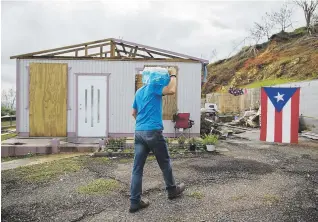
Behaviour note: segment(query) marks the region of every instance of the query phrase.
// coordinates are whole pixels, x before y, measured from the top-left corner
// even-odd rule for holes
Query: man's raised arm
[[[170,68],[169,67],[168,71],[170,75],[170,81],[168,85],[169,86],[164,87],[162,94],[165,95],[174,95],[176,92],[176,68],[172,68],[174,67]]]

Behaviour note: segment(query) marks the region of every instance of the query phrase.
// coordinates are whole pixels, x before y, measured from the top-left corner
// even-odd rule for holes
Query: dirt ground
[[[122,159],[92,158],[88,156],[83,156],[30,167],[2,171],[2,203],[1,207],[2,221],[81,221],[85,222],[92,221],[237,221],[318,221],[318,144],[308,143],[312,146],[295,146],[267,144],[255,141],[233,139],[222,142],[217,147],[224,150],[216,155],[207,154],[199,156],[189,156],[172,160],[174,172],[177,182],[184,182],[187,187],[185,193],[181,198],[171,201],[167,199],[160,170],[155,160],[151,158],[146,163],[143,181],[143,196],[150,200],[151,204],[148,208],[134,214],[128,213],[129,203],[129,188],[132,160]]]

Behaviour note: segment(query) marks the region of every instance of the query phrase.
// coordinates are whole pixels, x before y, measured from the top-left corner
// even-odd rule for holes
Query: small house
[[[201,85],[207,60],[174,52],[112,38],[52,49],[12,56],[11,59],[16,59],[16,88],[17,98],[16,127],[18,136],[23,137],[129,137],[134,135],[134,129],[135,121],[132,116],[132,104],[136,90],[142,86],[141,77],[141,71],[147,66],[154,66],[177,67],[177,93],[173,96],[167,96],[163,98],[164,135],[170,137],[174,136],[174,124],[172,120],[175,113],[189,113],[195,124],[191,129],[191,136],[198,136],[200,132],[200,117]]]

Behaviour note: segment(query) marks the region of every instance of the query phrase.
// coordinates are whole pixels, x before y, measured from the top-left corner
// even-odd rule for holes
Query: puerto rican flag
[[[260,140],[262,141],[282,143],[298,143],[299,114],[300,94],[300,88],[283,88],[265,87],[261,87],[261,123]]]

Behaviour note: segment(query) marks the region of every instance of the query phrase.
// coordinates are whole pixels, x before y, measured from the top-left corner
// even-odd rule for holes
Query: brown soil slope
[[[298,29],[291,33],[279,33],[272,36],[268,42],[252,47],[245,47],[236,55],[228,59],[219,61],[208,65],[208,74],[207,81],[203,87],[202,92],[204,94],[217,91],[223,86],[241,86],[264,80],[279,79],[295,81],[301,80],[316,79],[318,78],[318,35],[309,36],[304,33],[302,29]],[[251,49],[256,49],[256,53]]]

